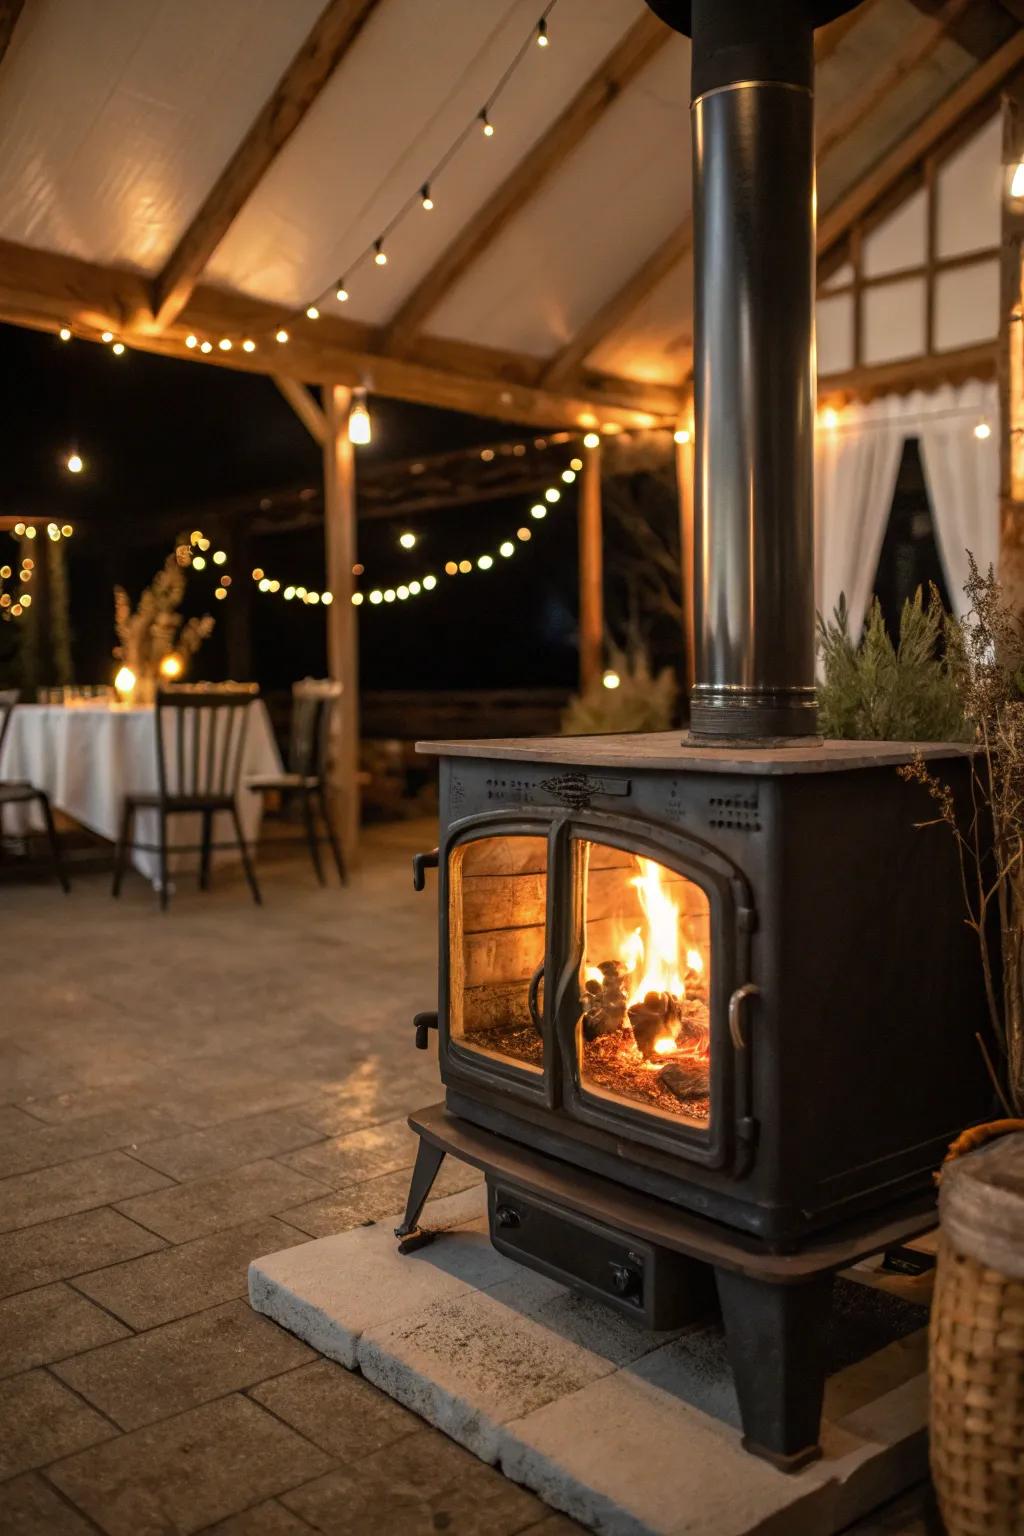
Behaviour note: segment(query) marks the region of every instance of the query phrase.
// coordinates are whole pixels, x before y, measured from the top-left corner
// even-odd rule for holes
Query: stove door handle
[[[747,1044],[742,1027],[742,1011],[744,1000],[754,996],[760,996],[761,990],[756,984],[748,983],[735,990],[730,996],[728,1008],[728,1026],[733,1045],[736,1050],[744,1050]]]
[[[422,892],[425,888],[425,872],[427,868],[437,868],[439,863],[439,849],[435,848],[428,852],[418,853],[413,856],[413,883],[415,891]]]
[[[539,1035],[543,1035],[543,1026],[539,1009],[539,990],[544,977],[544,962],[542,961],[536,968],[530,980],[528,991],[528,1006],[531,1019],[536,1030]]]

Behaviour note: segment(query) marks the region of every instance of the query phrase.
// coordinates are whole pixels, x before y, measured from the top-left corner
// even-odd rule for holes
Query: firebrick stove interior
[[[501,1251],[652,1327],[671,1327],[720,1304],[748,1448],[790,1471],[817,1455],[832,1276],[858,1259],[904,1242],[933,1224],[933,1174],[952,1135],[988,1111],[988,1091],[974,1039],[985,1005],[951,842],[917,829],[930,812],[924,792],[896,775],[916,748],[892,743],[821,742],[815,735],[812,448],[813,444],[813,27],[851,8],[850,0],[648,0],[663,19],[692,35],[695,334],[696,673],[689,734],[433,744],[440,761],[441,843],[415,861],[416,885],[439,869],[439,1009],[416,1016],[417,1045],[437,1030],[445,1101],[410,1118],[421,1139],[400,1241],[406,1248],[428,1239],[416,1223],[446,1153],[482,1167],[487,1179],[492,1241]],[[926,746],[957,793],[967,794],[969,765],[961,747]]]

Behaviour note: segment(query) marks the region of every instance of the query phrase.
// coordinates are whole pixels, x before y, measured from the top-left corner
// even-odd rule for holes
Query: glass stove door
[[[449,857],[448,878],[449,990],[448,1015],[451,1041],[455,1046],[498,1064],[515,1067],[540,1077],[544,1068],[544,981],[548,878],[548,842],[546,836],[513,833],[476,838],[454,846]]]
[[[594,840],[575,838],[574,850],[583,892],[583,951],[580,979],[583,1012],[577,1032],[579,1082],[584,1095],[701,1130],[709,1131],[711,1115],[711,926],[708,894],[694,881],[656,861]]]

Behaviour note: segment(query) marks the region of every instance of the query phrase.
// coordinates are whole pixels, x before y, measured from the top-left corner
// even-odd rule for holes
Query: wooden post
[[[603,657],[603,571],[601,485],[601,450],[600,446],[584,450],[584,466],[582,471],[578,504],[579,590],[578,630],[579,634],[579,682],[581,693],[600,677]]]
[[[683,441],[675,440],[675,460],[680,524],[681,598],[684,653],[684,680],[687,700],[696,680],[695,556],[694,489],[694,449],[692,430],[682,425],[679,430],[686,434]]]
[[[1004,178],[1001,217],[1000,319],[998,354],[1000,461],[999,505],[1000,509],[999,576],[1006,596],[1016,611],[1024,611],[1024,199],[1008,196],[1014,168],[1024,160],[1024,83],[1019,78],[1009,88],[1003,102],[1003,158]]]
[[[348,438],[348,416],[352,394],[351,388],[337,384],[324,386],[323,397],[327,431],[324,446],[324,510],[327,587],[333,598],[326,611],[328,669],[330,677],[342,683],[341,709],[334,713],[339,732],[333,745],[331,798],[349,868],[355,864],[360,820],[358,772],[359,762],[358,654],[357,613],[351,600],[354,587],[352,567],[356,560],[356,498],[354,449]]]

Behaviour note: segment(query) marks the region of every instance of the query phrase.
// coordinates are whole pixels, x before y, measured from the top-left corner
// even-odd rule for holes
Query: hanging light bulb
[[[1024,199],[1024,159],[1018,163],[1015,169],[1011,181],[1010,190],[1010,194],[1013,198],[1020,199]]]
[[[212,343],[208,340],[204,340],[200,346],[200,351],[205,354],[211,353],[213,349]]]
[[[219,349],[226,352],[232,350],[232,341],[226,337],[222,337],[218,343]]]
[[[452,576],[458,574],[459,568],[458,563],[454,561],[448,561],[445,565],[445,573]]]
[[[419,594],[421,590],[421,584],[418,580],[414,580],[408,583],[410,595],[415,596]]]
[[[505,540],[499,547],[499,553],[504,557],[508,558],[514,554],[515,546],[513,542]]]
[[[546,18],[542,17],[538,23],[537,32],[537,45],[543,48],[549,46],[549,38],[547,32],[547,25]]]
[[[617,671],[613,669],[608,669],[603,673],[602,680],[603,685],[606,689],[613,690],[618,688],[621,683],[621,678]]]
[[[377,239],[374,243],[374,262],[379,266],[383,266],[387,264],[388,257],[384,251],[382,239]]]
[[[560,500],[561,492],[556,488],[552,487],[545,490],[545,499],[552,504],[556,503]]]
[[[423,578],[423,583],[422,583],[424,590],[429,591],[433,590],[437,584],[436,576],[429,574]]]
[[[412,549],[415,545],[417,541],[416,535],[412,531],[408,531],[401,534],[398,541],[401,547],[405,549]]]
[[[256,342],[250,338],[247,338],[242,341],[242,350],[248,353],[252,353],[256,348]]]
[[[579,473],[583,468],[583,461],[577,457],[570,460],[570,468],[575,472]]]
[[[114,355],[119,356],[123,355],[125,351],[125,343],[118,341],[113,344],[112,349],[111,349]]]
[[[576,472],[571,468],[563,471],[561,477],[563,482],[567,484],[572,484],[575,480],[576,476]]]
[[[59,332],[59,337],[62,342],[66,342],[70,341],[72,334],[71,330],[67,327],[62,327]]]
[[[350,443],[357,445],[366,445],[372,441],[372,425],[366,402],[366,393],[364,389],[356,389],[348,417],[348,436]]]
[[[359,606],[363,604],[364,598],[363,593],[357,591],[352,594],[351,601],[354,606]]]
[[[541,503],[536,503],[531,508],[531,515],[535,520],[540,520],[547,516],[547,508]]]
[[[101,339],[103,343],[108,344],[113,341],[113,334],[108,330],[101,332]]]
[[[348,301],[349,295],[344,278],[339,283],[336,293],[336,297],[337,301],[343,303]]]
[[[600,446],[600,436],[595,432],[588,432],[583,439],[583,446],[588,449],[594,449]]]
[[[275,339],[279,344],[283,344],[287,343],[289,339],[289,335],[286,329],[282,327],[275,333]]]
[[[460,573],[467,574],[472,571],[472,564],[469,560],[460,560],[458,568]]]
[[[320,316],[320,312],[318,308],[315,304],[311,304],[305,309],[306,317],[311,320],[317,320]]]
[[[495,130],[493,124],[490,122],[487,109],[485,108],[480,111],[479,118],[482,125],[482,130],[485,137],[493,137]]]
[[[988,422],[981,421],[974,427],[974,436],[979,440],[987,440],[991,435],[991,428]]]
[[[431,191],[429,183],[425,183],[421,190],[421,206],[426,211],[431,211],[434,207],[434,202],[431,195]]]
[[[477,563],[479,569],[484,570],[488,570],[492,568],[493,564],[493,557],[487,553],[479,557]]]
[[[383,594],[381,590],[377,589],[371,591],[369,596],[371,604],[378,605],[383,601]]]
[[[66,459],[66,467],[69,472],[73,474],[77,474],[81,473],[84,467],[84,462],[80,455],[76,452],[72,452]]]
[[[198,344],[198,338],[193,334],[189,334],[185,339],[185,346],[190,350],[195,348]]]

